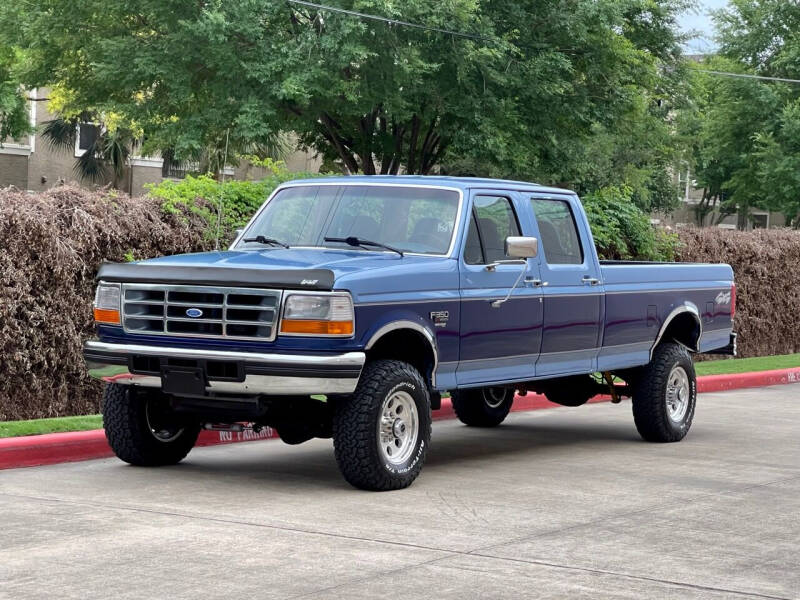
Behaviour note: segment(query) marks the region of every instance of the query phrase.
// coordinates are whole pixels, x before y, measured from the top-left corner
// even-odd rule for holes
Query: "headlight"
[[[102,283],[97,287],[94,305],[94,317],[96,322],[108,324],[120,324],[120,308],[121,292],[119,284],[110,284]]]
[[[350,297],[345,295],[318,295],[292,294],[285,299],[283,318],[281,322],[280,332],[284,334],[305,335],[339,336],[346,337],[353,335],[354,329],[354,315],[352,302]]]

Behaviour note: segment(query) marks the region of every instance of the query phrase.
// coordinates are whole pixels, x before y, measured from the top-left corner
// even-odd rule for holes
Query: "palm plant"
[[[165,164],[177,170],[185,170],[189,167],[195,168],[201,173],[210,173],[217,177],[223,172],[225,166],[238,164],[239,157],[246,155],[282,160],[292,148],[288,135],[280,132],[266,136],[254,141],[226,132],[208,142],[206,146],[190,155],[179,158],[174,148],[167,144],[157,152],[163,157]],[[121,127],[110,129],[100,124],[98,134],[82,155],[76,158],[74,173],[81,179],[96,183],[111,182],[114,187],[119,188],[132,152],[140,143],[132,129]],[[80,123],[97,123],[101,120],[94,113],[84,112],[70,118],[59,116],[43,124],[42,135],[53,149],[71,151],[76,145]]]
[[[136,140],[132,131],[126,128],[119,127],[112,130],[99,126],[98,134],[92,142],[76,160],[73,170],[80,179],[98,183],[110,181],[115,188],[119,188],[124,176],[124,171]],[[52,148],[60,150],[72,150],[76,144],[80,123],[97,122],[92,114],[85,112],[71,118],[58,117],[44,123],[42,134]]]
[[[289,135],[282,132],[271,134],[255,141],[241,138],[233,133],[226,132],[209,141],[205,147],[187,157],[182,160],[176,158],[176,154],[173,149],[162,150],[161,155],[175,166],[181,168],[192,165],[201,173],[210,173],[217,179],[223,172],[225,167],[238,165],[241,158],[251,156],[260,159],[269,158],[275,160],[283,160],[291,151],[292,145]]]

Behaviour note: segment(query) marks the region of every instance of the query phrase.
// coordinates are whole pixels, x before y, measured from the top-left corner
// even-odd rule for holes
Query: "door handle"
[[[595,278],[587,275],[582,278],[583,283],[589,285],[595,286],[600,284],[600,280],[597,278]]]
[[[535,287],[544,287],[548,285],[548,282],[536,278],[530,277],[525,277],[525,283],[530,286]]]

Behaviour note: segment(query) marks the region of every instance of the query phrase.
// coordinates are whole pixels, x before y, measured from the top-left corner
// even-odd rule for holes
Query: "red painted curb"
[[[0,470],[14,468],[46,465],[110,457],[114,455],[106,440],[104,430],[37,435],[7,438],[0,438]],[[715,375],[698,377],[698,393],[705,393],[800,382],[800,367],[778,370],[728,375]],[[202,431],[196,446],[208,446],[278,438],[277,431],[268,427],[256,434],[250,431],[238,432],[224,432]],[[525,396],[516,396],[512,411],[517,412],[554,408],[559,406],[548,401],[543,395],[529,394]],[[433,413],[433,419],[437,421],[455,418],[455,414],[449,399],[443,399],[441,409]],[[589,401],[593,403],[609,401],[609,396],[599,396]]]
[[[0,439],[0,469],[35,466],[65,462],[72,462],[112,456],[113,453],[106,440],[103,430],[87,431],[49,434],[7,438]]]
[[[704,393],[715,392],[746,388],[759,387],[800,382],[800,368],[785,369],[725,375],[711,375],[698,377],[698,393]]]

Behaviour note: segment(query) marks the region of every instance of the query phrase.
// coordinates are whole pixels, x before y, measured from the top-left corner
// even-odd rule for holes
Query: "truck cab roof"
[[[551,187],[529,182],[487,178],[467,177],[402,175],[356,175],[352,176],[338,176],[293,180],[281,186],[327,183],[345,185],[359,183],[434,186],[439,186],[455,188],[465,191],[476,188],[489,188],[497,190],[525,190],[550,193],[575,195],[572,191],[560,188]]]

